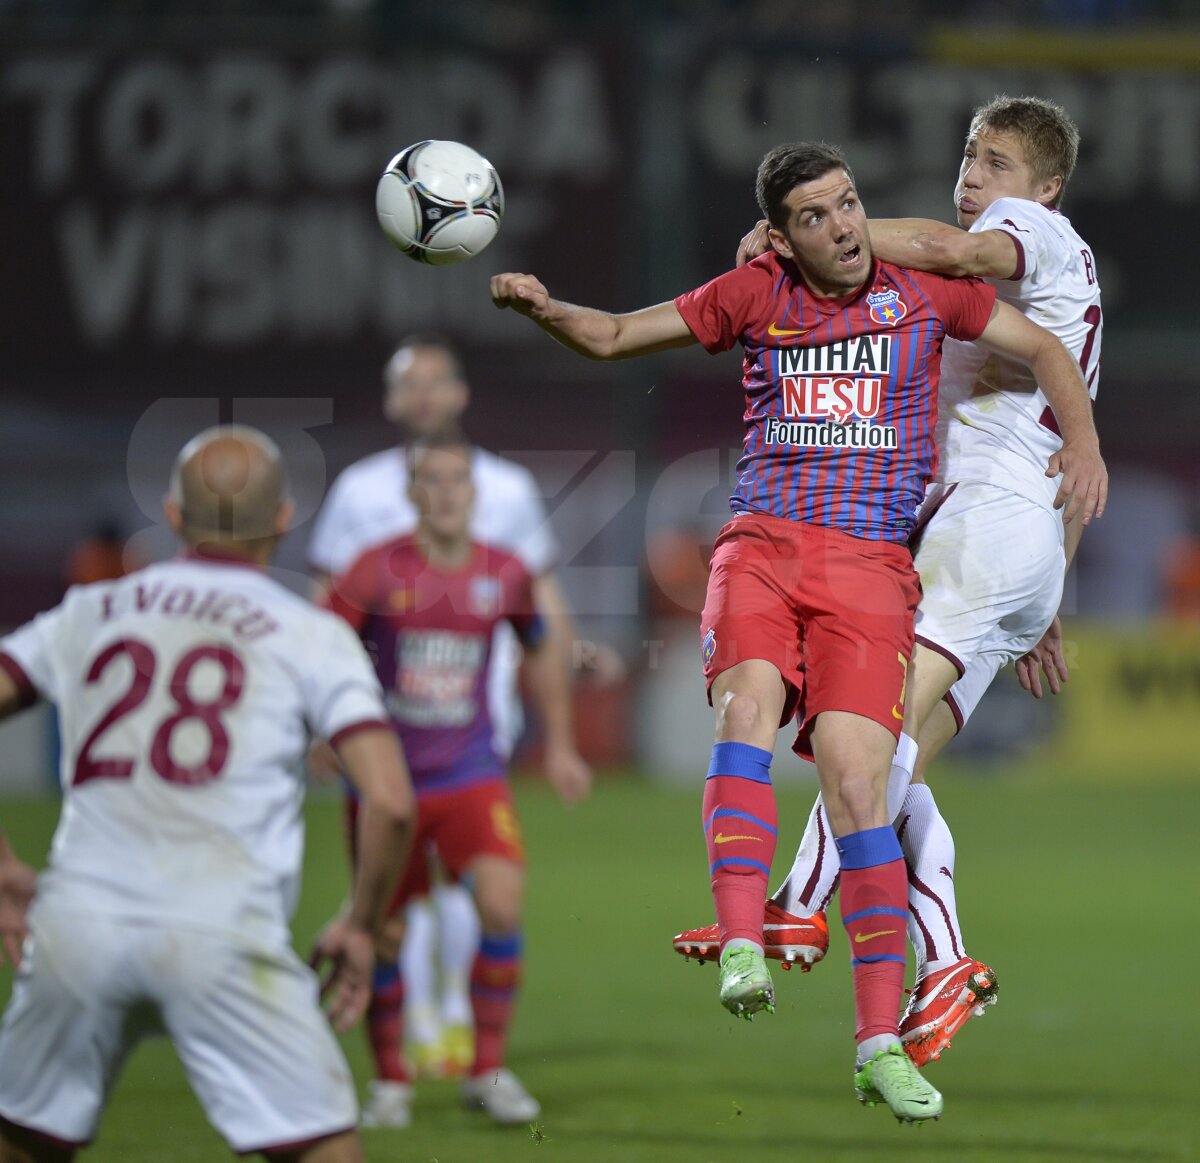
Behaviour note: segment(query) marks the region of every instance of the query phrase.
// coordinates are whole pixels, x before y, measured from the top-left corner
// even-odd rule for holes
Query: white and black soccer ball
[[[382,229],[394,245],[413,260],[440,266],[464,261],[480,253],[497,235],[504,209],[504,196],[500,179],[493,165],[472,148],[454,141],[426,140],[407,147],[393,158],[378,181],[376,193],[376,213]]]

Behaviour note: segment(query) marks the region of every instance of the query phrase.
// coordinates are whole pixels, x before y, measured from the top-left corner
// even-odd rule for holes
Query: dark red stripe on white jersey
[[[391,730],[392,726],[387,720],[369,719],[350,724],[340,729],[331,736],[329,743],[336,748],[341,743],[351,736],[364,730],[375,729]]]
[[[1023,278],[1026,272],[1026,257],[1023,245],[1016,235],[1008,231],[1002,231],[1012,239],[1016,250],[1016,267],[1013,273],[1006,278],[1011,281],[1018,281]],[[1002,223],[1016,230],[1021,229],[1007,219]]]
[[[17,687],[20,709],[27,707],[38,701],[39,693],[20,664],[10,655],[0,650],[0,669],[6,673]]]
[[[965,721],[965,719],[961,709],[953,695],[952,691],[947,691],[944,698],[951,712],[956,724],[956,734],[962,731]]]
[[[35,1140],[39,1142],[46,1143],[65,1150],[70,1150],[86,1147],[91,1141],[90,1139],[80,1140],[70,1140],[18,1123],[0,1115],[0,1130],[4,1131],[7,1138],[17,1141],[19,1146],[22,1138]]]
[[[1062,435],[1055,415],[1051,407],[1047,405],[1040,417],[1038,422],[1043,427],[1052,432],[1061,439]]]
[[[349,1133],[357,1128],[351,1125],[307,1138],[291,1142],[266,1145],[237,1151],[238,1155],[242,1157],[260,1153],[268,1156],[297,1154],[329,1139]]]
[[[963,954],[959,947],[954,923],[942,899],[928,886],[919,879],[911,867],[907,867],[907,878],[911,887],[934,903],[940,912],[951,942],[953,954],[956,959],[962,958]],[[909,910],[917,920],[926,939],[927,960],[946,959],[938,957],[930,935],[921,921],[919,914],[910,906]]]
[[[818,836],[818,847],[816,859],[811,873],[802,891],[800,899],[810,909],[821,909],[825,908],[825,902],[815,905],[810,896],[819,880],[821,875],[825,859],[826,851],[825,825],[822,819],[822,807],[818,805],[817,810]]]
[[[943,656],[955,666],[961,679],[965,671],[965,664],[955,655],[951,651],[931,640],[918,634],[915,638],[916,642]]]

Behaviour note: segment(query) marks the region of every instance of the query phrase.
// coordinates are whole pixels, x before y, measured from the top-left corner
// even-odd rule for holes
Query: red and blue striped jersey
[[[384,691],[386,705],[419,793],[455,789],[505,774],[505,762],[497,750],[485,691],[495,626],[502,620],[510,622],[526,645],[536,644],[543,635],[543,623],[533,606],[531,574],[517,557],[493,547],[473,542],[471,557],[462,567],[450,570],[432,566],[412,534],[368,549],[335,582],[325,604],[352,624],[367,648]]]
[[[713,354],[743,344],[744,441],[731,508],[835,528],[863,539],[907,541],[926,486],[936,468],[935,426],[943,337],[973,340],[987,327],[996,290],[976,279],[952,279],[875,261],[864,285],[844,298],[822,298],[811,294],[794,264],[770,252],[674,300],[679,312],[698,340]]]

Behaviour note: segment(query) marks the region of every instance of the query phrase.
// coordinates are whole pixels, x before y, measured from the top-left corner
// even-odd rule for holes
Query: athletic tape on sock
[[[720,742],[713,745],[707,778],[724,775],[747,779],[760,783],[770,783],[770,765],[773,758],[772,752],[748,744],[737,742]]]

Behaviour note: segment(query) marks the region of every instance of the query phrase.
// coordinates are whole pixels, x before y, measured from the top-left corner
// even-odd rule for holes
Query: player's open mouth
[[[860,246],[855,246],[841,255],[838,260],[841,265],[855,265],[861,257],[861,250]]]

